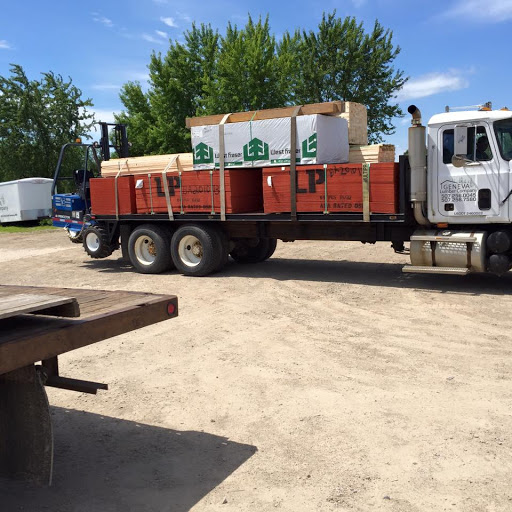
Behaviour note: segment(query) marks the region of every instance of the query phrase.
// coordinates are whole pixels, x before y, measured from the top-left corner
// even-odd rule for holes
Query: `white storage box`
[[[46,178],[28,178],[19,180],[0,183],[0,223],[5,223],[36,220],[42,218],[51,216],[51,189],[53,180]]]

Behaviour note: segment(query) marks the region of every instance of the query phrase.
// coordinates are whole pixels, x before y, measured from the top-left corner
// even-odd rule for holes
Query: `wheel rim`
[[[134,249],[135,255],[137,259],[140,264],[148,266],[154,263],[156,256],[156,248],[153,240],[148,236],[140,236],[135,243]]]
[[[195,267],[201,263],[203,256],[203,248],[201,243],[199,239],[192,235],[187,235],[180,240],[178,250],[179,256],[182,262],[189,267]]]
[[[99,238],[97,234],[93,232],[87,234],[86,239],[86,243],[87,247],[90,251],[95,252],[99,250],[100,246],[100,242]]]

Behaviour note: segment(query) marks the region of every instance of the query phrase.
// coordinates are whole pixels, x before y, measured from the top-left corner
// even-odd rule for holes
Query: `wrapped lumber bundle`
[[[225,124],[224,129],[224,167],[258,167],[288,164],[291,158],[291,120],[290,117]],[[346,119],[315,114],[297,117],[295,137],[296,141],[295,160],[297,164],[307,164],[340,163],[348,161],[348,128]],[[191,127],[194,169],[208,169],[219,167],[220,141],[219,127],[214,125]]]
[[[257,111],[251,111],[187,118],[186,123],[187,128],[214,125],[218,125],[223,122],[227,124],[234,123],[255,121],[271,119],[288,118],[294,115],[300,116],[318,114],[340,117],[346,120],[348,125],[348,134],[349,144],[365,145],[368,143],[367,134],[367,116],[366,107],[361,104],[353,102],[334,101],[328,102],[261,110]]]
[[[349,151],[349,163],[385,163],[394,162],[395,158],[395,149],[394,145],[384,144],[377,144],[373,145],[351,145]]]
[[[330,164],[323,166],[314,165],[297,167],[296,207],[298,212],[336,213],[341,212],[363,212],[363,164]],[[399,165],[394,163],[377,163],[369,166],[369,205],[371,213],[380,213],[393,214],[399,211],[398,193],[399,189]],[[290,171],[289,167],[263,169],[263,185],[264,213],[283,213],[291,211],[290,187]]]
[[[101,163],[101,173],[102,177],[114,177],[118,175],[134,175],[154,173],[160,173],[165,170],[170,171],[189,171],[193,169],[191,153],[183,153],[179,154],[173,154],[133,157],[125,159],[112,159]]]
[[[219,213],[221,208],[220,187],[220,171],[192,171],[180,174],[174,171],[167,175],[167,187],[161,174],[155,174],[136,177],[135,190],[136,212],[140,214],[155,213],[168,213],[170,209],[174,213]],[[230,169],[225,171],[225,189],[226,213],[246,213],[261,212],[263,208],[261,169]]]

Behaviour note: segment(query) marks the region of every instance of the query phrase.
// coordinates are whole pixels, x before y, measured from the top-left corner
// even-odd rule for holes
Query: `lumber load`
[[[192,171],[180,174],[175,171],[170,173],[167,177],[169,204],[166,197],[165,183],[161,175],[139,176],[136,180],[135,193],[136,209],[138,214],[168,213],[169,207],[174,214],[187,213],[220,213],[221,209],[220,180],[220,171]],[[226,213],[246,213],[261,212],[263,207],[261,169],[230,169],[225,171],[225,195]]]
[[[349,149],[349,163],[387,163],[395,161],[395,146],[388,144],[377,144],[373,145],[351,145]]]
[[[226,168],[258,168],[275,165],[286,165],[290,163],[292,151],[297,164],[343,163],[348,161],[349,151],[347,121],[340,118],[314,114],[297,117],[295,128],[295,148],[291,148],[292,118],[279,118],[226,124],[223,128],[223,138],[220,137],[219,127],[214,125],[191,127],[194,169],[211,169],[220,167],[220,154],[224,153],[224,164]]]
[[[341,117],[347,120],[348,124],[348,130],[349,144],[365,145],[368,143],[367,134],[367,114],[365,105],[354,102],[334,101],[321,103],[303,105],[298,109],[299,106],[293,106],[255,111],[238,112],[227,114],[220,114],[187,118],[186,125],[189,129],[196,127],[218,125],[223,121],[227,124],[245,122],[284,118],[290,117],[294,115],[300,116],[317,114]]]
[[[297,166],[296,212],[328,213],[347,212],[363,212],[363,164],[334,164],[324,166]],[[371,213],[396,214],[399,210],[399,165],[394,163],[377,163],[370,165],[369,198]],[[290,171],[289,167],[263,169],[263,187],[264,213],[286,213],[291,211],[290,176]]]
[[[90,178],[91,206],[91,212],[96,215],[121,215],[138,213],[136,211],[134,176],[129,175],[127,176],[119,176],[116,181],[115,177],[99,178]],[[116,206],[116,185],[117,187],[117,209]]]
[[[160,173],[165,170],[170,171],[191,171],[193,168],[193,162],[192,153],[182,153],[178,154],[172,154],[134,157],[123,159],[112,159],[101,163],[101,173],[102,177],[114,177],[118,175],[136,175],[154,173]]]

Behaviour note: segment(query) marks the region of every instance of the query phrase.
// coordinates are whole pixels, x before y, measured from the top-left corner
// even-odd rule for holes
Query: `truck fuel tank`
[[[438,267],[466,268],[473,272],[485,272],[487,267],[486,256],[486,248],[487,232],[483,231],[477,232],[442,230],[418,230],[411,236],[410,249],[411,265],[425,267]]]

